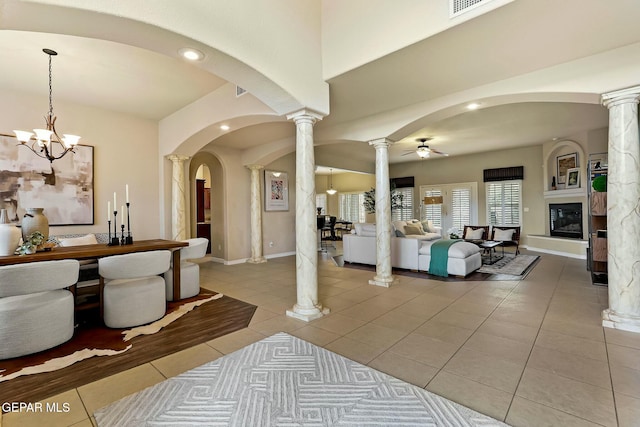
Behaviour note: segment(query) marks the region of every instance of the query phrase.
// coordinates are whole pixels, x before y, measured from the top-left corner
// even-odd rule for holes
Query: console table
[[[188,242],[159,239],[147,240],[136,241],[132,244],[126,245],[111,246],[104,244],[97,244],[61,247],[55,247],[48,251],[43,251],[27,255],[20,255],[0,256],[0,266],[7,265],[33,262],[69,259],[93,259],[122,254],[159,250],[172,250],[173,274],[173,279],[174,295],[180,295],[180,253],[179,248],[188,246]]]

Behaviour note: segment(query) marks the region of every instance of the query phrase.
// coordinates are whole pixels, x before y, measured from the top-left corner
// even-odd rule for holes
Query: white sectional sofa
[[[421,234],[404,234],[402,229],[407,225],[405,221],[394,221],[392,228],[391,247],[391,267],[428,272],[430,260],[430,248],[433,242],[442,239],[441,228],[433,227],[433,232]],[[343,236],[343,258],[345,262],[375,265],[377,260],[375,224],[362,223],[355,225],[351,233]],[[465,276],[479,268],[481,264],[480,248],[472,243],[464,242],[459,242],[450,247],[449,254],[448,271],[449,275]],[[414,220],[408,224],[422,224]]]

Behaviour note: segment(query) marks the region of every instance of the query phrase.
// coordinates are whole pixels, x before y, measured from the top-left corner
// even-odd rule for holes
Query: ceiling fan
[[[434,139],[430,137],[428,138],[419,138],[415,141],[421,142],[420,143],[415,150],[410,150],[401,155],[403,156],[408,155],[414,153],[418,155],[422,159],[429,158],[431,153],[432,153],[444,156],[448,156],[448,154],[432,148],[424,143],[431,140]]]

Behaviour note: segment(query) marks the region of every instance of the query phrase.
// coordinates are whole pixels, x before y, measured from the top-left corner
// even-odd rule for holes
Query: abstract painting
[[[26,147],[22,147],[16,137],[0,134],[0,208],[6,209],[11,222],[20,222],[27,208],[42,207],[50,225],[90,225],[94,224],[93,187],[93,146],[77,145],[74,149],[75,153],[68,153],[63,157],[51,163],[47,160],[39,157]]]
[[[265,170],[265,211],[289,211],[288,185],[288,176],[286,172],[270,171]]]

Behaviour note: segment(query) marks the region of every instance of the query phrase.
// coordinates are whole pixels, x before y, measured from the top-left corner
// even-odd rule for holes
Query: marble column
[[[395,280],[392,275],[391,256],[391,208],[390,189],[388,148],[393,142],[386,138],[382,138],[368,142],[376,149],[375,173],[376,177],[375,206],[376,232],[376,274],[369,284],[386,287],[389,287]]]
[[[189,156],[174,154],[166,157],[172,162],[172,239],[177,240],[182,240],[187,239],[186,224],[185,188],[184,162],[189,159]]]
[[[315,198],[315,169],[313,127],[314,123],[323,117],[317,113],[305,109],[287,116],[288,120],[293,120],[296,125],[296,222],[296,267],[297,301],[293,308],[286,312],[288,316],[309,322],[328,313],[329,309],[323,309],[318,300],[318,280],[317,267],[318,263],[317,242],[317,228]]]
[[[603,326],[618,329],[640,333],[640,247],[638,243],[640,239],[640,141],[638,117],[638,104],[640,97],[640,86],[608,93],[602,96],[603,103],[609,110],[608,174],[607,179],[607,226],[608,248],[608,286],[609,308],[603,311]]]
[[[251,232],[251,258],[246,261],[250,263],[263,263],[267,261],[263,254],[262,225],[262,218],[261,214],[262,210],[261,203],[260,178],[260,172],[264,167],[261,165],[248,165],[247,168],[249,168],[251,172],[251,192],[250,196]]]

